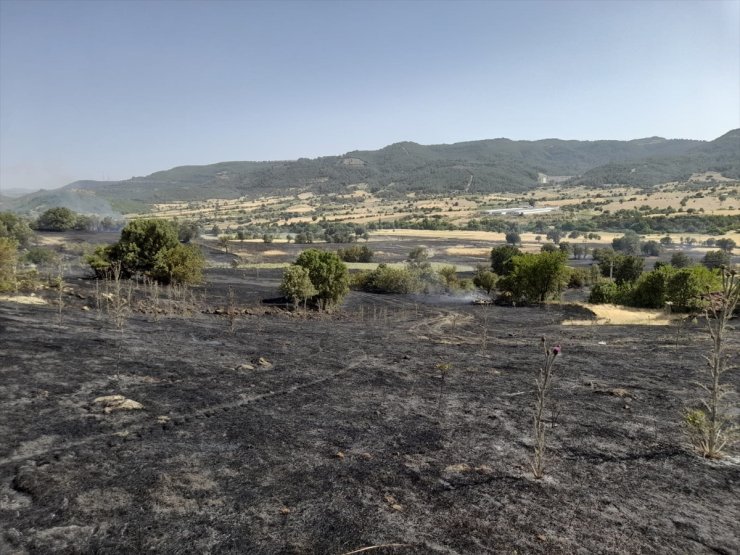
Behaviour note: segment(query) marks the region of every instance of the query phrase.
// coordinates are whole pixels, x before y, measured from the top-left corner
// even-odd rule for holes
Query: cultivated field
[[[201,202],[156,204],[147,216],[201,220],[205,225],[236,226],[246,223],[251,225],[288,224],[314,221],[320,217],[330,221],[343,221],[361,224],[399,219],[408,216],[444,217],[456,225],[465,225],[470,219],[483,217],[486,209],[516,206],[528,206],[532,202],[539,207],[576,207],[576,215],[587,217],[598,213],[594,208],[614,212],[621,209],[664,209],[670,207],[677,211],[727,215],[740,213],[740,189],[735,182],[719,182],[700,190],[676,183],[668,184],[646,191],[636,188],[620,187],[589,189],[581,187],[547,186],[528,193],[467,194],[454,197],[419,195],[410,193],[399,199],[381,198],[363,189],[362,183],[354,191],[344,194],[316,195],[312,193],[301,193],[289,196],[254,199],[213,199]],[[593,203],[584,205],[584,200]]]

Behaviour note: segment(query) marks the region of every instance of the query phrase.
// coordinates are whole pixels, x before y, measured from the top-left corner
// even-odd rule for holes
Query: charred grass
[[[221,271],[209,275],[210,287],[199,292],[200,310],[154,316],[144,309],[131,311],[123,331],[81,306],[92,305],[90,283],[73,282],[79,293],[65,308],[63,327],[56,324],[54,307],[0,303],[1,370],[0,401],[0,553],[306,553],[339,554],[376,544],[404,544],[374,553],[735,553],[739,551],[740,469],[736,459],[707,463],[683,446],[680,411],[695,398],[694,380],[706,345],[701,325],[685,330],[679,347],[671,327],[603,326],[563,327],[562,321],[583,316],[566,307],[503,308],[429,299],[351,293],[342,309],[334,314],[294,313],[258,302],[274,293],[279,272]],[[563,345],[548,421],[547,479],[533,481],[529,468],[535,369],[542,334]],[[118,393],[143,404],[144,410],[102,412],[93,401],[98,397]],[[223,312],[229,286],[234,289],[240,314],[233,324]]]

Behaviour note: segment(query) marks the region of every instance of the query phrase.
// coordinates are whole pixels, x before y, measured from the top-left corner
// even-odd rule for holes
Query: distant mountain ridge
[[[597,186],[616,184],[650,186],[671,181],[685,181],[694,173],[715,171],[730,179],[740,179],[740,129],[735,129],[712,141],[706,141],[652,137],[627,141],[581,141],[553,139],[518,141],[503,138],[436,145],[422,145],[412,142],[399,142],[375,151],[352,151],[342,155],[290,161],[248,162],[227,162],[198,166],[182,166],[123,181],[78,181],[56,190],[38,192],[15,199],[2,198],[3,208],[26,212],[37,212],[51,206],[65,206],[83,212],[101,213],[140,211],[150,204],[307,191],[326,193],[344,191],[349,186],[362,183],[375,193],[392,196],[410,192],[441,193],[525,191],[538,187],[540,176],[570,176],[567,184]]]

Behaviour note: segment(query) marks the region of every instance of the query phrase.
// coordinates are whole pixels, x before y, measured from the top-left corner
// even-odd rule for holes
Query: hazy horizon
[[[198,165],[234,160],[289,160],[380,148],[399,141],[436,144],[504,137],[514,139],[628,140],[649,137],[713,140],[740,124],[740,0],[693,2],[345,2],[85,2],[0,0],[0,189],[53,189],[81,179],[121,180],[183,165]]]

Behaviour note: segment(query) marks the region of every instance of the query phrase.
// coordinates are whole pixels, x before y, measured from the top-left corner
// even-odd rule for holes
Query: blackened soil
[[[99,313],[90,282],[75,282],[63,308],[60,326],[56,306],[0,305],[0,553],[300,553],[339,554],[370,546],[400,543],[370,553],[740,553],[740,468],[736,452],[723,462],[705,462],[686,449],[679,422],[682,409],[694,403],[708,340],[700,322],[678,330],[674,327],[561,326],[573,309],[476,306],[454,301],[351,293],[342,310],[332,315],[294,313],[258,303],[260,297],[275,297],[279,275],[226,271],[209,276],[209,289],[166,294],[156,304],[141,290],[132,293],[134,309],[120,332],[104,309]],[[548,425],[547,478],[534,481],[530,469],[534,372],[542,360],[540,336],[562,345]],[[117,393],[143,404],[144,410],[104,412],[93,399]],[[734,335],[731,348],[735,360],[739,341]],[[737,388],[738,372],[728,376]]]

